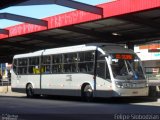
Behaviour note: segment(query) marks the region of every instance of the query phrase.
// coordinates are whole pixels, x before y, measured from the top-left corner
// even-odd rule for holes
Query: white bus
[[[102,97],[110,97],[133,96],[148,96],[148,84],[144,74],[140,59],[138,57],[133,51],[125,48],[116,44],[98,43],[93,44],[88,44],[66,47],[56,48],[43,50],[35,52],[25,54],[15,55],[13,59],[13,64],[11,78],[11,83],[12,91],[17,92],[26,93],[28,97],[32,97],[35,95],[45,94],[48,95],[59,95],[78,96],[82,96],[83,98]]]

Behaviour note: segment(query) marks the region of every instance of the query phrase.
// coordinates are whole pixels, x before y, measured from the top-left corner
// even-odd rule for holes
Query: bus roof
[[[110,48],[113,48],[117,51],[116,49],[120,49],[120,48],[124,49],[124,45],[120,45],[122,46],[116,44],[108,43],[90,43],[88,44],[79,45],[64,47],[54,48],[42,50],[37,51],[29,53],[16,55],[15,54],[14,58],[24,58],[28,57],[41,56],[43,52],[43,55],[55,54],[68,53],[81,51],[96,50],[97,47],[104,47],[105,45],[105,48],[109,48],[108,50],[111,52],[111,51],[113,52],[114,50]],[[125,50],[126,51],[129,49]]]
[[[114,53],[128,53],[132,54],[135,52],[133,50],[125,48],[126,47],[118,46],[105,46],[101,48],[103,49],[102,50],[107,54]]]

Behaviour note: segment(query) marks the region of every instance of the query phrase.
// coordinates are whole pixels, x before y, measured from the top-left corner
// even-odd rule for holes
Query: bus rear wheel
[[[82,91],[82,98],[83,100],[88,102],[93,100],[93,91],[91,86],[90,85],[86,85]]]
[[[28,84],[26,88],[26,93],[28,98],[33,98],[34,97],[34,93],[33,88],[31,84]]]

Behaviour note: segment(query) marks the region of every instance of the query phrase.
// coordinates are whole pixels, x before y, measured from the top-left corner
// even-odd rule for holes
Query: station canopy
[[[97,5],[95,6],[86,4],[71,0],[14,0],[14,2],[10,0],[1,0],[0,9],[3,9],[7,7],[19,5],[24,5],[47,4],[56,4],[61,6],[70,7],[78,10],[56,15],[47,17],[43,19],[32,18],[25,16],[16,15],[11,13],[0,13],[0,19],[6,19],[19,21],[24,23],[2,29],[0,29],[0,62],[11,61],[13,55],[17,54],[30,52],[43,49],[65,46],[77,45],[86,43],[97,42],[101,42],[123,44],[127,44],[131,46],[135,44],[140,44],[156,40],[160,40],[160,0],[116,0]]]

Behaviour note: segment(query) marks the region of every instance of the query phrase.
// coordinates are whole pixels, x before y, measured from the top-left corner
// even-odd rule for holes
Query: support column
[[[130,49],[134,50],[134,43],[130,42],[128,42],[127,45],[128,49]]]

